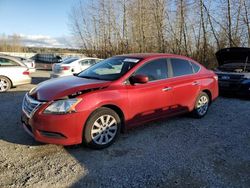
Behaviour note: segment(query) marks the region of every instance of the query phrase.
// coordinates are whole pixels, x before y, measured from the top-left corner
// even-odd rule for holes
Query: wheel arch
[[[0,77],[3,77],[9,80],[11,84],[11,87],[13,87],[13,83],[11,79],[8,77],[4,75],[0,75]]]
[[[100,107],[104,107],[109,108],[113,110],[117,113],[121,120],[121,130],[122,132],[125,131],[125,117],[123,112],[120,107],[116,106],[118,105],[110,104],[106,104]]]
[[[209,104],[213,103],[212,102],[212,94],[210,90],[209,89],[205,89],[201,91],[204,92],[209,96]]]

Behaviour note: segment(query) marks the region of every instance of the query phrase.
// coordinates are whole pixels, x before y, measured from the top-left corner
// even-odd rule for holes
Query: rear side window
[[[101,59],[95,59],[96,64],[97,63],[103,60]]]
[[[86,59],[88,60],[84,60],[79,63],[83,66],[86,65],[90,65],[89,66],[94,64],[97,62],[93,59]]]
[[[192,62],[191,62],[194,72],[196,73],[200,70],[200,66]]]
[[[172,70],[173,72],[173,76],[181,76],[191,74],[193,74],[193,69],[190,63],[189,62],[189,61],[181,59],[171,59]]]
[[[158,60],[154,60],[144,65],[135,72],[135,75],[140,74],[148,76],[150,82],[151,81],[158,80],[167,78],[168,77],[167,70],[167,63],[166,59],[156,59]]]
[[[0,58],[0,67],[5,66],[20,66],[18,63],[9,59],[4,58]]]

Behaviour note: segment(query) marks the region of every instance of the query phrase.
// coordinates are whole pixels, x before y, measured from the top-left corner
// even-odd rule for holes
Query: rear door
[[[145,64],[140,67],[133,75],[145,75],[149,77],[149,82],[144,84],[127,85],[128,96],[130,117],[129,123],[130,125],[137,124],[161,117],[166,115],[169,108],[172,104],[172,91],[167,89],[168,85],[167,80],[168,75],[167,64],[167,59],[156,59]]]
[[[171,71],[171,76],[172,78],[168,80],[172,83],[169,85],[171,85],[173,93],[173,100],[176,106],[180,108],[180,110],[192,110],[193,107],[200,90],[200,85],[201,85],[198,74],[196,74],[194,69],[192,65],[188,60],[176,58],[171,58],[169,62]]]

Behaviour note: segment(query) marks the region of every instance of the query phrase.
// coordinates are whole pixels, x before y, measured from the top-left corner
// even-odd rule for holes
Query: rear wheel
[[[0,77],[0,93],[3,92],[5,92],[11,88],[11,82],[8,78],[4,77]]]
[[[208,110],[209,106],[209,104],[210,100],[208,95],[206,94],[208,93],[202,92],[198,97],[196,101],[195,106],[193,112],[194,117],[200,118],[205,116]]]
[[[83,134],[83,142],[88,146],[92,148],[99,149],[107,147],[113,143],[119,134],[120,133],[121,121],[117,113],[111,109],[104,107],[98,109],[94,112],[92,114],[87,121]]]

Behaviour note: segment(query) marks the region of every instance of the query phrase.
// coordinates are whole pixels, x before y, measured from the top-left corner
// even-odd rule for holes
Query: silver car
[[[22,63],[22,62],[17,59],[13,57],[5,56],[0,55],[0,92],[5,92],[11,88],[12,87],[20,85],[25,84],[31,83],[31,76],[30,78],[28,67]]]
[[[102,60],[102,59],[86,57],[84,58],[78,59],[80,58],[67,58],[63,61],[60,63],[53,64],[52,69],[51,78],[55,78],[64,76],[73,75],[74,73],[78,73],[86,69],[92,65]]]

